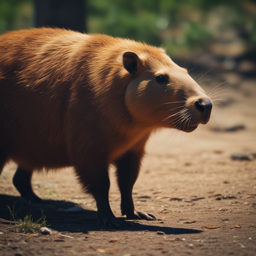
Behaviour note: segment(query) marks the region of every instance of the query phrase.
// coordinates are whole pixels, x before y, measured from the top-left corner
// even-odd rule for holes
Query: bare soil
[[[154,221],[133,221],[134,226],[122,229],[105,228],[96,224],[96,207],[94,199],[90,196],[83,193],[71,168],[54,172],[34,174],[33,179],[34,191],[46,201],[40,205],[34,205],[21,199],[12,184],[12,178],[16,168],[15,163],[6,166],[0,180],[0,255],[103,255],[107,254],[122,255],[256,255],[256,125],[256,82],[252,79],[247,79],[235,73],[216,74],[209,72],[201,81],[211,79],[200,83],[205,90],[209,92],[220,83],[226,80],[227,82],[217,88],[212,98],[216,99],[211,123],[200,127],[194,132],[190,134],[166,130],[153,134],[147,146],[148,153],[143,162],[141,172],[134,189],[134,200],[136,208],[154,214],[158,219]],[[4,220],[12,220],[7,205],[13,206],[14,201],[18,216],[23,217],[29,213],[37,220],[41,215],[40,208],[44,210],[49,228],[54,231],[52,235],[28,234],[18,232],[12,224],[6,224]],[[115,215],[121,218],[120,207],[120,194],[115,182],[114,169],[111,168],[111,179],[110,202]],[[230,156],[235,153],[243,153],[248,160],[233,160]],[[80,212],[69,212],[63,210],[79,206],[85,210]],[[223,99],[222,105],[218,105],[218,99]]]

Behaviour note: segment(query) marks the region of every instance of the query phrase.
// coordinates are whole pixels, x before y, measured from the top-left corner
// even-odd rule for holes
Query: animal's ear
[[[127,51],[128,52],[124,52],[123,57],[123,65],[126,70],[131,74],[135,75],[140,69],[140,68],[142,65],[141,61],[139,57],[135,52]]]

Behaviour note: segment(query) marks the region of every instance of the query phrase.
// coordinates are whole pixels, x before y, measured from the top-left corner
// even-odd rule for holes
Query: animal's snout
[[[209,120],[211,113],[212,107],[212,103],[210,99],[205,97],[206,98],[202,98],[202,97],[198,99],[194,102],[194,105],[199,112],[201,113],[202,117],[202,124],[206,124]]]

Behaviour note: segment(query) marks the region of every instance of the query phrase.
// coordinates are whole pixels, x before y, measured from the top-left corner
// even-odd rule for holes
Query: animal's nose
[[[202,116],[202,124],[206,124],[209,120],[212,108],[212,103],[210,99],[208,98],[201,98],[197,99],[194,103],[194,104],[197,110],[201,112]]]

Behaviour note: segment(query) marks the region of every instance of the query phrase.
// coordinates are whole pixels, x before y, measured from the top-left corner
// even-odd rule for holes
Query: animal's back
[[[19,33],[15,32],[8,33],[0,37],[0,148],[5,151],[7,156],[25,167],[33,168],[70,166],[70,160],[67,151],[67,128],[67,109],[71,92],[70,88],[73,77],[67,74],[72,66],[72,58],[76,56],[77,47],[86,36],[79,33],[64,30],[48,29],[44,29],[26,30]]]

